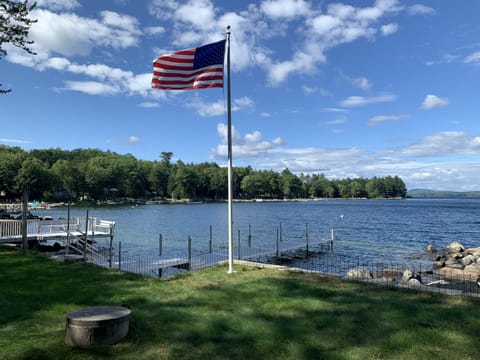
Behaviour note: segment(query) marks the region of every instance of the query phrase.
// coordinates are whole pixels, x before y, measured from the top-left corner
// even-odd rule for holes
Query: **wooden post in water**
[[[251,249],[251,242],[252,238],[251,233],[251,226],[249,223],[248,238],[248,245]]]
[[[279,240],[281,243],[283,239],[282,238],[282,223],[280,223],[279,226]]]

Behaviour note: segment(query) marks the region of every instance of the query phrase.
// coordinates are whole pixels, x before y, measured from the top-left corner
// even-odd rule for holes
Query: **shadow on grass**
[[[0,250],[0,302],[3,308],[14,309],[0,315],[0,356],[4,346],[14,358],[76,358],[83,359],[104,357],[154,359],[184,358],[188,359],[207,358],[320,359],[411,358],[480,358],[480,352],[477,348],[479,321],[478,301],[378,287],[370,284],[346,282],[334,278],[305,274],[242,268],[234,274],[227,274],[226,267],[219,267],[198,272],[179,275],[163,281],[77,264],[59,264],[35,255],[25,257]],[[65,313],[78,307],[127,303],[133,308],[130,331],[125,341],[110,347],[97,347],[86,350],[71,350],[63,344]],[[41,321],[50,322],[45,333],[42,327]]]
[[[150,336],[144,338],[143,342],[164,346],[172,354],[188,358],[223,357],[219,354],[228,354],[227,358],[329,358],[333,359],[370,358],[458,358],[463,356],[477,358],[480,354],[476,348],[479,310],[478,303],[436,295],[381,288],[362,283],[344,283],[337,280],[296,274],[278,276],[253,278],[249,276],[228,286],[228,279],[218,279],[216,284],[205,285],[194,294],[163,302],[161,306],[143,310],[146,319],[158,319],[164,323],[152,327]]]

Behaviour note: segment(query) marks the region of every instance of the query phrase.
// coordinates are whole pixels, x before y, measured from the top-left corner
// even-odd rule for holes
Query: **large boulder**
[[[418,287],[422,286],[421,280],[420,280],[416,278],[413,278],[409,280],[407,284],[408,284],[409,287]]]
[[[461,263],[466,266],[467,266],[475,262],[476,259],[475,258],[473,255],[467,255],[461,259]]]
[[[387,281],[394,281],[402,276],[402,272],[400,270],[392,268],[386,268],[382,270],[372,274],[375,279],[379,279]]]
[[[465,251],[465,250],[464,246],[460,243],[455,241],[456,242],[453,242],[446,247],[445,251],[449,253],[460,253]]]
[[[372,279],[373,277],[372,273],[367,269],[350,269],[347,273],[346,277],[348,278],[355,279]]]
[[[451,256],[446,259],[445,263],[445,267],[460,269],[463,269],[465,265],[454,255]]]
[[[474,281],[478,280],[479,272],[475,271],[466,271],[462,269],[458,269],[454,268],[445,267],[438,270],[438,274],[450,280],[458,280],[460,279],[470,281]]]
[[[480,247],[476,247],[474,248],[469,248],[465,249],[465,253],[473,255],[478,258],[479,256],[480,258]]]
[[[421,284],[422,280],[420,274],[415,274],[412,270],[408,269],[406,270],[405,270],[401,278],[400,282],[403,284],[410,284],[408,285],[416,284],[417,282]],[[410,281],[412,280],[417,280],[415,281]]]

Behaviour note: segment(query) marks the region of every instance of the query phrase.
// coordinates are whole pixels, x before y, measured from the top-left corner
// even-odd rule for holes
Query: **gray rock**
[[[449,253],[453,253],[464,252],[465,250],[464,246],[458,242],[452,242],[450,245],[449,244],[445,250]]]
[[[480,265],[475,263],[473,263],[466,266],[465,266],[464,270],[465,272],[474,273],[480,273]]]
[[[426,251],[432,253],[436,253],[437,251],[437,250],[433,245],[429,244],[428,246],[427,244]]]
[[[413,278],[408,281],[408,286],[414,287],[418,287],[422,286],[422,285],[421,281],[416,278]]]
[[[466,266],[471,264],[474,263],[475,259],[476,258],[472,255],[468,255],[464,257],[461,260],[462,264]]]
[[[372,273],[367,269],[350,269],[347,273],[346,277],[348,278],[359,279],[372,279],[373,277]]]
[[[449,268],[458,269],[462,269],[460,270],[464,269],[465,266],[461,263],[458,263],[454,264],[450,264],[446,265],[448,264],[444,265]]]
[[[445,266],[450,267],[451,265],[455,265],[459,264],[459,260],[455,257],[454,256],[450,256],[445,262]]]

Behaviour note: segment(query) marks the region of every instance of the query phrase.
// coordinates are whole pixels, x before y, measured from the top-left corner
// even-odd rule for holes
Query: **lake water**
[[[344,200],[277,202],[233,203],[235,244],[246,241],[250,232],[253,244],[274,244],[280,227],[283,241],[304,237],[307,222],[310,239],[329,236],[332,226],[335,233],[335,253],[344,256],[358,256],[365,259],[402,260],[424,252],[428,243],[440,250],[453,241],[458,241],[467,247],[480,246],[480,199],[408,199],[404,200]],[[162,234],[164,253],[178,254],[186,251],[188,235],[192,238],[194,251],[205,251],[208,247],[211,226],[213,246],[227,248],[227,204],[223,203],[201,204],[148,205],[133,206],[89,208],[89,215],[95,217],[116,222],[114,243],[122,242],[122,249],[131,254],[158,253],[159,234]],[[38,211],[34,214],[58,217],[67,217],[66,207]],[[87,208],[71,208],[71,216],[85,216]]]

